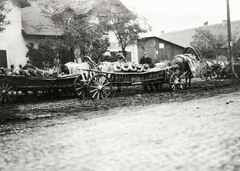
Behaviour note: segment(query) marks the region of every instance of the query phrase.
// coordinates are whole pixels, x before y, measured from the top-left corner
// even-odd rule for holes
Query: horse
[[[177,81],[181,82],[182,81],[180,80],[185,78],[185,84],[186,88],[189,87],[191,87],[191,78],[194,77],[195,77],[195,72],[196,68],[199,64],[201,62],[201,58],[200,57],[195,50],[191,47],[186,47],[183,52],[183,54],[181,54],[174,56],[174,58],[171,63],[172,63],[172,67],[173,66],[176,68],[179,80]],[[183,89],[184,88],[180,85],[181,87],[179,88]]]

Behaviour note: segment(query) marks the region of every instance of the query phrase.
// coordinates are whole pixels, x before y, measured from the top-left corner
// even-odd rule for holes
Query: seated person
[[[154,65],[152,61],[152,57],[151,59],[149,55],[146,51],[141,59],[140,58],[139,64],[148,64],[151,69],[152,67],[153,69]]]
[[[39,69],[33,65],[31,60],[28,60],[26,65],[22,68],[24,70],[29,69],[33,69],[34,70]]]

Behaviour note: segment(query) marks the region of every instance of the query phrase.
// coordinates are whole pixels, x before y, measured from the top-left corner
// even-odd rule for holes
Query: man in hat
[[[139,64],[148,64],[150,68],[153,68],[154,66],[152,60],[149,55],[148,52],[146,52],[142,55],[144,56],[140,59]]]
[[[101,61],[110,61],[111,55],[112,54],[108,51],[106,51],[103,55],[103,60]]]

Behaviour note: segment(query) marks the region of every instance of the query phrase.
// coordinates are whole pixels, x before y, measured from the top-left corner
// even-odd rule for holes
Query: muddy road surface
[[[22,99],[15,103],[8,106],[1,107],[2,122],[0,126],[0,171],[30,171],[34,170],[59,171],[75,171],[147,171],[184,171],[188,170],[195,171],[236,171],[240,169],[240,80],[217,80],[207,81],[196,80],[191,89],[171,93],[167,89],[160,92],[143,92],[141,87],[127,89],[121,93],[116,94],[111,98],[102,101],[82,100],[70,97],[63,97],[59,99],[41,97],[37,99],[33,97]]]

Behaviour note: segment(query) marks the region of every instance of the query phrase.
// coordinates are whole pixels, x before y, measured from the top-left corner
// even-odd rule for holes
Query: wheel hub
[[[102,90],[103,86],[102,85],[98,85],[97,89],[100,90]]]
[[[2,90],[2,93],[0,94],[5,94],[3,95],[7,94],[7,91],[6,90]]]

